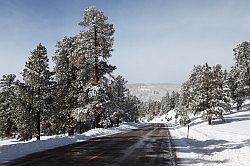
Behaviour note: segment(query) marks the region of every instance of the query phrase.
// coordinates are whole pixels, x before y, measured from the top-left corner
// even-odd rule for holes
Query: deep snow
[[[107,129],[99,128],[90,130],[80,135],[70,136],[63,135],[51,136],[42,136],[40,141],[36,141],[36,139],[33,139],[25,142],[21,141],[17,141],[16,139],[2,140],[0,140],[0,164],[9,161],[29,154],[59,147],[78,142],[86,141],[92,138],[100,137],[127,131],[134,129],[136,129],[145,125],[146,124],[140,123],[124,123],[119,126],[120,127],[115,127]]]
[[[250,104],[249,106],[250,101],[247,101],[241,111],[232,110],[233,112],[225,116],[226,123],[224,123],[220,120],[214,120],[212,125],[210,127],[207,123],[207,121],[203,120],[199,117],[193,117],[190,125],[189,138],[187,138],[187,127],[181,127],[175,124],[174,116],[174,112],[172,110],[167,117],[164,115],[160,117],[153,119],[152,122],[156,122],[169,123],[171,133],[176,150],[177,154],[177,159],[178,165],[192,165],[196,166],[200,165],[209,166],[216,166],[220,165],[227,166],[246,166],[250,165]],[[172,117],[173,119],[169,122],[166,120]]]

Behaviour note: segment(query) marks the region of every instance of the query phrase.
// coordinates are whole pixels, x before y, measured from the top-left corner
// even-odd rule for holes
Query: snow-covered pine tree
[[[76,37],[64,37],[62,41],[57,42],[57,46],[56,44],[57,49],[53,58],[53,60],[55,63],[54,71],[55,73],[55,80],[57,84],[56,89],[57,89],[56,98],[56,106],[58,110],[57,119],[57,128],[61,128],[62,131],[68,130],[69,134],[73,134],[75,124],[74,123],[74,119],[72,115],[73,110],[79,107],[77,102],[78,98],[78,93],[80,93],[80,91],[76,84],[77,78],[77,74],[79,66],[77,66],[76,60],[75,53],[77,46],[76,41]]]
[[[3,75],[2,79],[0,81],[0,136],[8,137],[12,136],[13,132],[14,132],[17,130],[16,125],[15,114],[16,108],[17,92],[16,79],[15,81],[16,75],[12,74],[7,74],[9,75]]]
[[[170,108],[173,109],[176,107],[179,101],[179,93],[174,91],[173,90],[170,96]]]
[[[212,110],[210,106],[211,98],[212,92],[211,94],[212,88],[212,82],[211,82],[213,78],[212,77],[212,69],[206,62],[206,64],[202,66],[202,70],[200,74],[200,86],[198,86],[199,92],[198,96],[196,96],[197,101],[198,103],[198,107],[202,110],[200,110],[203,117],[208,120],[208,124],[211,125],[212,118],[213,114]]]
[[[148,120],[150,115],[149,116],[148,109],[148,102],[142,102],[141,100],[141,103],[138,108],[139,116],[140,119],[143,120],[147,121]]]
[[[212,111],[212,113],[215,118],[219,118],[223,120],[224,122],[223,115],[230,110],[230,99],[228,95],[224,78],[225,78],[222,70],[222,66],[218,64],[212,68],[212,73],[211,88],[211,96],[210,94],[211,99],[209,104]]]
[[[176,110],[176,117],[174,118],[178,119],[179,117],[179,121],[180,125],[185,126],[190,122],[189,115],[191,112],[189,103],[190,101],[190,88],[189,81],[187,81],[182,84],[180,92],[179,101],[175,110]]]
[[[165,96],[162,97],[161,102],[161,107],[162,113],[166,114],[168,112],[171,110],[170,103],[170,97],[169,92],[166,92]]]
[[[130,122],[135,122],[137,121],[139,117],[139,113],[138,111],[141,104],[140,100],[135,96],[132,95],[128,93],[126,96],[126,98],[124,106],[125,113],[124,116],[124,120]]]
[[[17,85],[18,85],[17,102],[18,103],[17,106],[15,114],[19,135],[20,140],[27,140],[32,139],[32,136],[36,134],[36,114],[35,109],[33,103],[33,92],[30,86],[20,82],[18,82]]]
[[[108,23],[107,18],[102,11],[99,10],[94,7],[88,7],[84,12],[84,16],[78,25],[84,26],[84,30],[79,33],[78,38],[78,43],[81,43],[84,51],[83,54],[87,62],[91,62],[91,66],[93,72],[92,77],[87,88],[90,93],[96,90],[98,91],[95,94],[99,94],[98,90],[99,91],[102,91],[106,89],[101,85],[104,85],[104,78],[106,74],[110,74],[115,68],[114,66],[108,64],[108,60],[111,56],[112,49],[113,43],[113,38],[114,30],[113,25]],[[100,103],[96,103],[97,101],[89,101],[89,106],[95,106],[90,108],[94,109],[95,122],[95,127],[100,127],[100,123],[102,118],[102,114],[104,109],[99,106],[103,106],[103,102],[106,102],[104,98],[102,99],[99,98],[98,101],[103,101]]]
[[[43,118],[47,113],[48,109],[47,108],[47,102],[50,96],[51,82],[51,78],[52,74],[49,70],[49,66],[48,64],[49,60],[47,56],[47,51],[45,47],[40,43],[37,47],[37,48],[32,51],[28,61],[26,62],[25,67],[22,74],[23,75],[24,85],[25,86],[27,90],[26,92],[30,94],[31,98],[28,102],[31,105],[32,109],[32,113],[36,115],[35,116],[36,136],[37,140],[40,140],[41,122],[44,123]]]
[[[245,97],[248,96],[250,96],[250,42],[245,41],[238,45],[237,47],[232,50],[234,51],[235,67],[236,71],[237,69],[238,75],[236,78],[239,83],[237,84],[240,84],[244,85]]]
[[[201,78],[202,66],[200,65],[196,66],[195,65],[192,71],[188,81],[189,91],[189,99],[188,97],[189,102],[189,106],[192,111],[193,114],[195,115],[199,114],[201,110],[200,105],[198,102],[199,101],[200,91]]]
[[[111,116],[115,118],[112,120],[115,120],[117,128],[119,125],[119,123],[124,113],[124,105],[126,98],[126,94],[128,93],[128,89],[125,86],[127,82],[121,75],[118,75],[118,76],[113,79],[115,80],[112,80],[110,85],[111,91],[111,100],[110,105],[112,110],[113,108],[112,114]]]
[[[227,85],[229,89],[230,97],[237,105],[237,110],[239,110],[241,108],[242,104],[244,102],[245,94],[246,96],[244,82],[241,77],[238,76],[240,75],[239,72],[241,72],[237,70],[235,66],[233,66],[229,72],[227,78]]]
[[[229,99],[225,90],[226,90],[224,83],[224,77],[221,67],[222,69],[221,65],[217,65],[213,67],[210,67],[207,63],[201,67],[197,68],[195,68],[189,80],[190,86],[190,100],[189,105],[194,114],[201,114],[204,118],[208,120],[208,124],[211,125],[213,117],[214,118],[219,118],[223,119],[223,114],[227,111],[229,110]]]
[[[228,77],[229,75],[229,73],[226,68],[223,72],[223,94],[224,92],[223,96],[225,97],[225,101],[226,101],[229,107],[230,110],[231,108],[231,104],[233,103],[233,99],[231,97],[231,93],[229,81]]]

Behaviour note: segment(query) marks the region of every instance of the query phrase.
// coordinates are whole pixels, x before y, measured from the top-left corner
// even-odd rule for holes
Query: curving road
[[[29,155],[6,164],[12,166],[65,166],[75,165],[78,166],[86,165],[115,166],[152,166],[156,165],[159,166],[163,165],[168,166],[176,166],[176,156],[171,144],[171,137],[168,129],[165,125],[161,124],[153,124],[146,127],[128,132],[113,135],[89,140],[89,141],[74,144],[50,150]]]

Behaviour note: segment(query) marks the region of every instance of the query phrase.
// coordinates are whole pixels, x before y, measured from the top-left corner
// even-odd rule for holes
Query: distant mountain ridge
[[[167,83],[137,83],[135,84],[127,84],[127,88],[130,90],[131,94],[135,95],[136,96],[141,100],[143,101],[147,101],[151,100],[160,101],[163,96],[168,92],[170,93],[173,91],[179,91],[180,87],[181,86],[177,84]]]

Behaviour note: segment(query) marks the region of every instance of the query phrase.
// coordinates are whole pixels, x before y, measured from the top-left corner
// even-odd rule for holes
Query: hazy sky
[[[65,35],[72,36],[78,33],[81,28],[78,24],[83,12],[84,8],[93,5],[102,10],[109,18],[109,22],[114,24],[115,30],[115,42],[113,56],[110,62],[117,66],[116,74],[120,74],[126,78],[130,83],[136,83],[140,82],[153,83],[165,82],[170,83],[181,83],[186,79],[195,64],[202,64],[206,62],[212,65],[219,63],[228,69],[233,63],[233,53],[232,49],[242,41],[249,41],[250,29],[250,1],[232,0],[167,0],[38,0],[0,0],[0,75],[7,73],[13,73],[18,74],[22,71],[30,53],[40,42],[48,49],[49,58],[53,55],[55,48],[56,41],[61,40]]]

